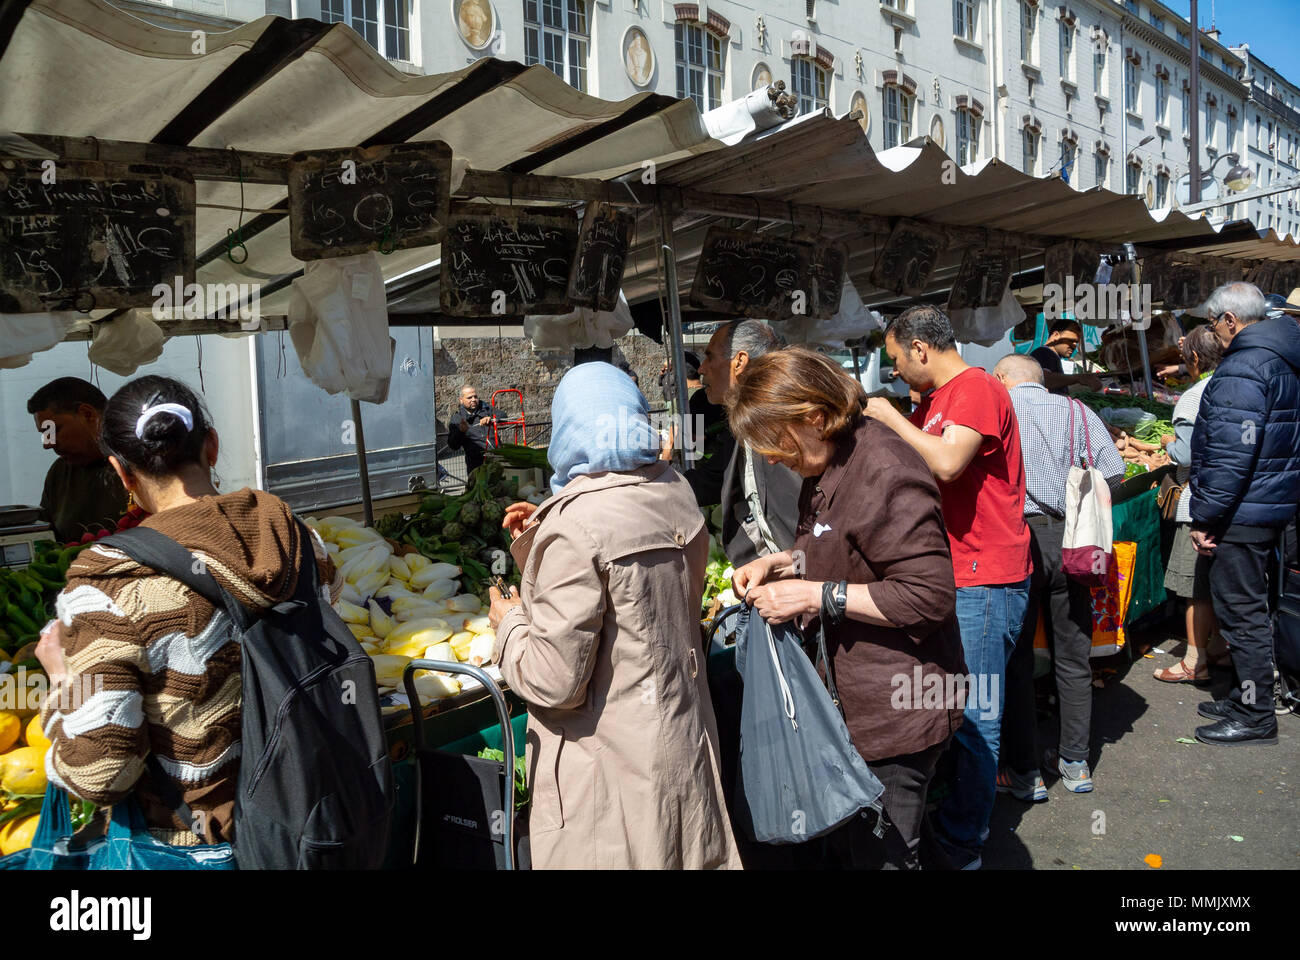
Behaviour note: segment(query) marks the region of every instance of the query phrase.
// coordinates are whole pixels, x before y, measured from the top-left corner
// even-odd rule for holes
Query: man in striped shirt
[[[1093,790],[1088,763],[1092,693],[1090,664],[1092,619],[1089,589],[1067,577],[1062,568],[1066,488],[1070,468],[1087,458],[1100,470],[1112,487],[1123,481],[1124,462],[1099,416],[1079,402],[1047,392],[1042,367],[1033,357],[1013,353],[997,363],[993,373],[1008,389],[1019,425],[1021,449],[1026,475],[1025,519],[1029,526],[1033,564],[1029,602],[1017,646],[1008,665],[1006,699],[1003,718],[1003,768],[999,773],[999,789],[1031,802],[1048,798],[1037,767],[1033,689],[1033,641],[1040,611],[1046,606],[1049,616],[1046,633],[1052,642],[1060,713],[1060,734],[1056,762],[1049,763],[1067,790],[1081,794]],[[1071,406],[1074,410],[1073,438],[1071,434]]]

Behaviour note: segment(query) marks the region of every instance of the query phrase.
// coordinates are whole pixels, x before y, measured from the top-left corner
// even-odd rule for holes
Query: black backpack
[[[157,530],[138,526],[103,540],[143,565],[174,578],[226,611],[241,645],[241,755],[234,815],[234,851],[240,869],[377,869],[384,863],[395,793],[372,661],[334,610],[322,598],[310,531],[299,521],[301,552],[298,584],[292,599],[256,615],[225,591],[190,551]],[[176,790],[163,798],[188,822],[195,822]]]

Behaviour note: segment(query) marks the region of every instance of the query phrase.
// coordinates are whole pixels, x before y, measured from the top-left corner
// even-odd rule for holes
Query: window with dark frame
[[[590,33],[587,0],[523,0],[525,62],[528,66],[541,63],[576,89],[586,92]]]
[[[676,95],[680,98],[690,97],[702,112],[721,106],[725,59],[725,40],[696,21],[678,21],[675,25]]]
[[[386,59],[410,62],[410,14],[407,0],[322,0],[320,20],[326,23],[347,23]]]
[[[797,99],[797,111],[800,115],[824,108],[828,105],[829,71],[807,57],[797,56],[792,59],[791,69],[792,73],[791,92]]]

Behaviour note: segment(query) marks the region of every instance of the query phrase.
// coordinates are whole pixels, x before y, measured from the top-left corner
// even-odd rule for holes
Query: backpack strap
[[[215,608],[225,610],[238,627],[245,630],[250,620],[249,612],[220,585],[197,557],[186,548],[170,537],[152,528],[138,526],[114,534],[100,541],[125,553],[138,563],[177,580],[212,603]]]

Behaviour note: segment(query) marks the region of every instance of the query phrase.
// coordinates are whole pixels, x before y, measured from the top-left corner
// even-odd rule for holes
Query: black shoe
[[[1211,720],[1222,720],[1228,717],[1227,708],[1227,700],[1211,700],[1202,702],[1197,707],[1197,713],[1201,716]]]
[[[1266,725],[1248,726],[1234,719],[1223,719],[1215,723],[1195,729],[1195,736],[1198,741],[1209,744],[1218,745],[1276,744],[1278,740],[1276,718]]]

